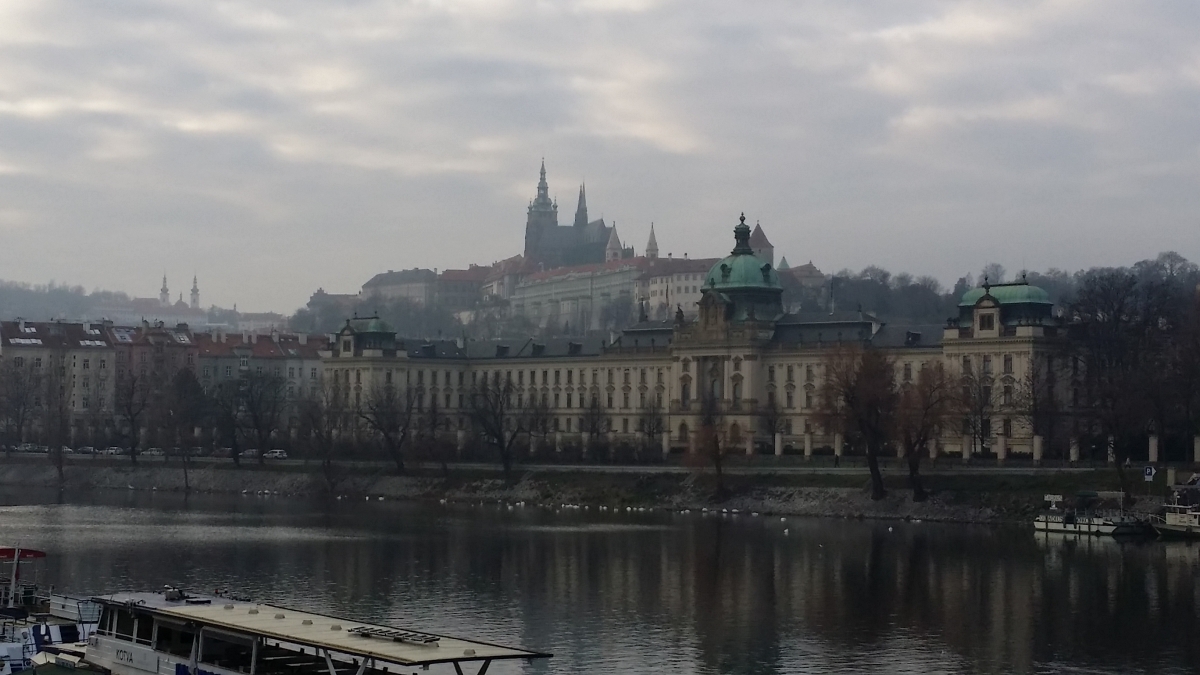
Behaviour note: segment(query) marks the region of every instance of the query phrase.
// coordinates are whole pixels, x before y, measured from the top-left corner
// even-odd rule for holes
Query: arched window
[[[689,438],[689,431],[688,427],[686,423],[681,423],[679,427],[679,442],[687,442]]]

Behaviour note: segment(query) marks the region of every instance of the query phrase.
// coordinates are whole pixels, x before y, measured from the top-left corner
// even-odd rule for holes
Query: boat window
[[[136,615],[136,621],[135,642],[147,645],[152,644],[153,628],[153,618],[148,614],[141,613]]]
[[[134,616],[131,611],[124,609],[118,609],[116,613],[116,625],[114,634],[117,639],[129,641],[133,639],[135,624]]]
[[[206,629],[202,642],[201,662],[236,671],[249,673],[252,660],[252,648],[249,641],[219,634],[213,634]]]
[[[177,656],[190,658],[191,654],[194,632],[187,630],[180,626],[160,623],[158,627],[155,647],[156,651],[164,652]]]

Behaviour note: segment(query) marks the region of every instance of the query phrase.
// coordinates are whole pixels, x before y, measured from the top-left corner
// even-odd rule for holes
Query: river
[[[77,593],[157,589],[168,583],[201,593],[224,587],[260,601],[554,652],[552,660],[492,668],[492,673],[1190,673],[1200,672],[1200,544],[1036,536],[1019,528],[771,517],[742,514],[637,512],[485,505],[433,505],[359,500],[327,503],[284,498],[99,491],[76,495],[9,489],[0,491],[0,544],[39,547],[50,554],[36,572],[40,580]]]

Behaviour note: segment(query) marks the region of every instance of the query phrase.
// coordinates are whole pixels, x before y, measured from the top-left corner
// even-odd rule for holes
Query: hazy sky
[[[994,260],[1013,270],[1129,263],[1171,249],[1200,260],[1200,4],[1193,0],[1028,2],[601,0],[262,1],[4,0],[0,3],[0,279],[81,284],[155,296],[165,269],[176,294],[198,273],[205,304],[292,311],[317,288],[354,293],[374,272],[417,266],[443,268],[490,262],[521,252],[525,212],[543,155],[564,223],[572,219],[579,182],[586,179],[591,215],[616,221],[621,238],[641,251],[652,220],[663,253],[725,254],[738,213],[761,222],[780,254],[831,271],[874,264],[951,281]]]

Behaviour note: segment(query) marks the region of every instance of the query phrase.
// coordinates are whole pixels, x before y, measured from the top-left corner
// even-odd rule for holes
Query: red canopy
[[[19,548],[20,553],[19,556],[21,560],[38,559],[46,557],[46,553],[42,551],[33,549]],[[18,549],[11,547],[0,547],[0,560],[13,560]]]

